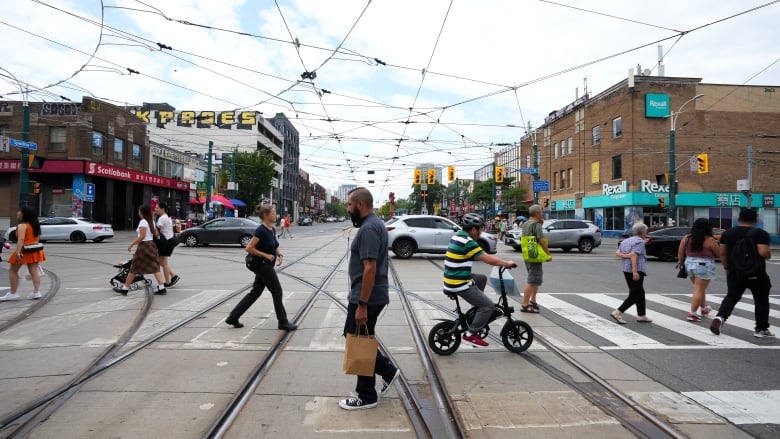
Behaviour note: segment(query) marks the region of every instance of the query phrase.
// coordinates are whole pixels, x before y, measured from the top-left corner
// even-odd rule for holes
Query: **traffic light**
[[[40,194],[41,192],[41,183],[37,182],[34,182],[33,187],[33,193],[36,194]]]
[[[453,182],[455,179],[455,167],[453,166],[449,166],[448,169],[448,182]]]
[[[661,208],[665,208],[666,206],[666,199],[662,197],[658,199],[658,206]]]
[[[422,182],[422,173],[421,169],[415,169],[414,172],[414,177],[413,184],[416,185],[420,185]]]
[[[544,208],[548,208],[550,204],[550,201],[549,197],[545,197],[543,201],[543,206]]]
[[[709,172],[708,165],[708,154],[704,153],[702,154],[698,154],[696,158],[697,162],[697,172],[700,174],[704,174]]]
[[[496,166],[495,169],[495,183],[503,183],[504,181],[504,170],[503,166]]]
[[[432,185],[436,183],[436,173],[435,169],[431,168],[427,169],[427,184],[428,184]]]

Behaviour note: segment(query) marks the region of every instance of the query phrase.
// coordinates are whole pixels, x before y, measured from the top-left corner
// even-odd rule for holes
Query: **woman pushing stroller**
[[[133,247],[138,246],[133,256],[130,269],[124,284],[118,287],[113,288],[114,291],[123,295],[127,295],[131,285],[135,280],[136,275],[141,274],[153,274],[158,284],[156,294],[161,295],[166,294],[166,289],[164,285],[164,280],[160,268],[158,252],[157,246],[153,239],[155,235],[159,233],[156,228],[149,205],[142,205],[138,210],[138,214],[141,219],[136,230],[137,236],[128,247],[128,252],[132,252]]]

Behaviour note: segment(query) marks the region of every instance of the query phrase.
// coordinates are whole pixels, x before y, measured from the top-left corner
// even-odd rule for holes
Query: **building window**
[[[600,144],[601,136],[601,126],[596,125],[592,129],[592,145],[596,145]]]
[[[563,189],[567,188],[566,171],[562,170],[560,173],[560,179],[561,181],[560,188]]]
[[[554,146],[554,159],[557,159],[559,156],[559,143],[555,143]]]
[[[618,179],[622,178],[622,159],[620,155],[612,157],[613,179]]]
[[[50,152],[66,152],[66,127],[50,127],[50,132],[48,150]]]
[[[569,137],[568,140],[568,153],[569,155],[573,154],[573,137]]]
[[[553,185],[552,190],[557,190],[558,186],[558,172],[554,172],[553,177]]]
[[[94,155],[102,156],[104,153],[105,135],[102,133],[97,131],[93,131],[92,136],[92,150]]]
[[[618,138],[622,136],[622,117],[615,117],[612,122],[613,134],[613,138]]]
[[[571,188],[573,184],[573,170],[574,169],[570,168],[568,170],[568,178],[569,188]]]
[[[119,160],[124,160],[124,140],[119,138],[115,138],[114,141],[114,156],[113,154],[114,159]]]
[[[137,144],[133,144],[132,149],[132,156],[133,162],[137,163],[138,164],[142,164],[142,150],[141,145]]]
[[[529,168],[532,166],[531,161],[531,155],[526,155],[526,167]]]
[[[604,230],[618,230],[623,231],[625,222],[625,213],[623,207],[604,207]]]

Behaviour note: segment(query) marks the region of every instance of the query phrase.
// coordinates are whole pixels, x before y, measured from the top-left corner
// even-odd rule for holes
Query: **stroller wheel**
[[[138,283],[136,282],[135,282],[130,285],[130,290],[137,290],[139,287]]]
[[[144,282],[146,286],[151,286],[152,284],[152,280],[150,279],[144,279]]]
[[[114,288],[118,288],[122,286],[123,284],[123,282],[121,282],[117,279],[116,278],[112,278],[110,281],[110,285]]]

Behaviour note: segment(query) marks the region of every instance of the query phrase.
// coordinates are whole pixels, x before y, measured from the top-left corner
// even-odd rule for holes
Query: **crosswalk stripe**
[[[690,322],[658,313],[653,313],[647,316],[653,319],[654,324],[669,330],[677,332],[701,343],[724,348],[755,348],[756,345],[734,338],[724,334],[717,336],[711,333],[708,327],[690,324]],[[621,305],[623,301],[604,294],[585,294],[579,296],[598,303],[616,308]],[[646,295],[646,301],[661,302],[667,299],[662,296],[658,295]],[[623,315],[634,315],[635,308],[632,308]],[[668,299],[669,301],[680,302],[673,299]]]
[[[685,302],[665,296],[655,295],[650,295],[646,297],[646,301],[657,303],[677,309],[684,309],[685,316],[687,313],[690,308],[690,302]],[[752,320],[732,314],[727,320],[729,326],[737,327],[743,329],[753,332],[755,328],[755,322]],[[738,309],[747,310],[748,305],[739,303],[734,309]],[[713,306],[713,309],[709,317],[714,318],[717,313],[717,308]],[[707,323],[707,327],[709,325],[709,321],[705,318],[701,323]],[[689,323],[689,326],[702,327],[696,324]]]
[[[589,331],[611,342],[621,349],[636,349],[665,348],[666,346],[623,325],[618,325],[608,317],[602,317],[587,311],[573,304],[559,299],[552,295],[546,295],[544,299],[544,308],[549,310],[585,328]],[[590,294],[580,296],[588,298]]]

